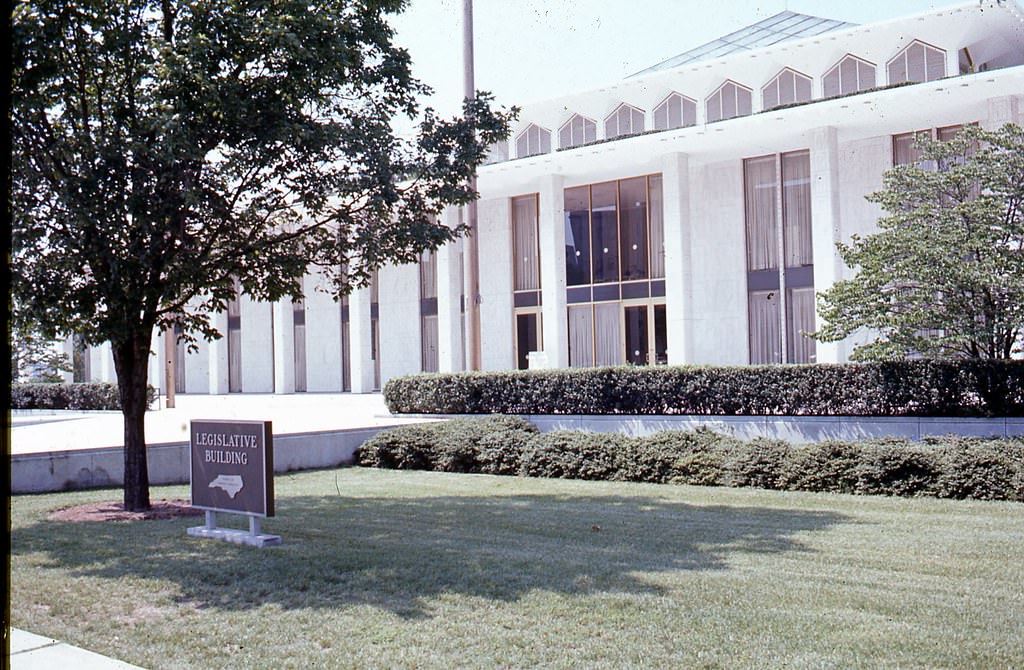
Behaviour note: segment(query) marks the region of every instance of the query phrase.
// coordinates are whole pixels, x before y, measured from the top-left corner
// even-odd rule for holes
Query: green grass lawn
[[[261,550],[187,537],[185,529],[201,520],[68,524],[46,520],[48,510],[85,501],[119,499],[117,490],[12,498],[12,529],[10,601],[12,625],[150,668],[408,667],[701,668],[732,667],[841,668],[913,667],[1024,668],[1024,504],[770,492],[754,490],[532,479],[435,473],[342,469],[277,477],[277,517],[265,521],[264,530],[284,536],[283,546]],[[153,497],[187,497],[186,487],[154,488]]]

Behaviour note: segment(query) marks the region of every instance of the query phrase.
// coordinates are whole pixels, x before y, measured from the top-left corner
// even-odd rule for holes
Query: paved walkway
[[[200,395],[178,395],[173,409],[163,408],[163,399],[146,416],[146,438],[148,444],[187,442],[189,438],[189,420],[197,419],[271,420],[275,435],[412,423],[425,419],[396,417],[389,414],[381,394],[247,394],[218,396]],[[11,454],[33,454],[74,450],[123,446],[123,423],[121,412],[33,411],[13,410],[10,416]],[[134,666],[42,636],[12,628],[10,632],[10,669],[17,670],[64,668],[79,670],[131,670]]]
[[[135,666],[45,637],[17,629],[13,627],[10,631],[10,646],[9,667],[13,670],[52,670],[60,667],[69,670],[142,670]]]
[[[389,414],[381,394],[329,394],[304,393],[285,395],[261,394],[229,395],[178,395],[173,409],[163,408],[163,398],[159,404],[161,408],[149,411],[146,416],[146,444],[187,442],[189,438],[189,420],[197,419],[271,420],[275,435],[379,426],[420,421],[424,419],[395,417]],[[26,454],[123,446],[123,420],[120,412],[32,411],[14,410],[11,415],[11,454]]]

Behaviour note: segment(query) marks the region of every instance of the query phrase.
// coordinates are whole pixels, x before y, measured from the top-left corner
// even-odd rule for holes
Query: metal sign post
[[[259,547],[281,544],[281,536],[262,534],[260,518],[274,515],[272,423],[268,421],[238,421],[192,420],[190,432],[191,440],[190,460],[192,507],[206,510],[206,522],[204,526],[191,527],[186,530],[190,536],[212,538]],[[245,515],[249,517],[249,531],[217,526],[217,511]]]

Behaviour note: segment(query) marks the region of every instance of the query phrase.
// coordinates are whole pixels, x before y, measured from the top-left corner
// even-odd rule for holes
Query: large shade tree
[[[126,508],[136,511],[150,506],[144,428],[148,363],[153,334],[173,327],[208,338],[219,337],[205,315],[224,309],[238,289],[263,301],[301,295],[301,279],[312,267],[322,270],[340,294],[361,283],[384,261],[406,262],[464,232],[437,224],[435,216],[445,205],[466,203],[477,196],[466,184],[490,144],[506,136],[513,112],[495,111],[487,94],[465,102],[461,118],[443,119],[416,102],[428,89],[413,77],[407,52],[395,46],[387,15],[403,10],[405,0],[326,0],[314,3],[285,0],[57,0],[14,4],[11,17],[13,67],[11,85],[12,169],[12,290],[20,315],[41,325],[49,336],[79,332],[88,344],[111,343],[124,417]],[[416,136],[403,139],[392,130],[395,117],[416,119]]]
[[[922,136],[917,142],[921,160],[886,171],[883,189],[867,197],[886,212],[878,223],[879,231],[837,246],[842,258],[856,273],[819,294],[818,309],[826,325],[815,336],[824,341],[839,341],[862,330],[874,338],[854,351],[853,358],[861,360],[899,359],[912,354],[930,358],[1007,359],[1019,351],[1024,324],[1024,128],[1012,123],[994,131],[968,125],[956,138],[942,143]]]

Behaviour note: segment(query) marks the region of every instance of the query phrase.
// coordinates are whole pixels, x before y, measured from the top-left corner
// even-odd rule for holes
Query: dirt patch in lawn
[[[49,520],[68,522],[132,521],[155,520],[167,520],[201,515],[203,511],[191,507],[189,501],[182,499],[152,501],[150,510],[143,512],[130,512],[125,510],[123,503],[111,501],[85,504],[58,509],[51,512],[48,516]]]

